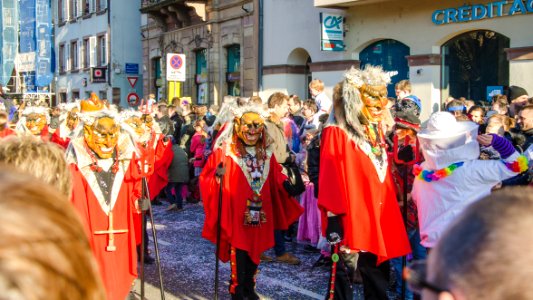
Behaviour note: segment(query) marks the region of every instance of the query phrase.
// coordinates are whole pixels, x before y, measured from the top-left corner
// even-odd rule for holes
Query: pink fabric
[[[190,151],[193,157],[194,157],[193,166],[202,168],[205,162],[204,152],[205,148],[205,140],[202,142],[203,137],[201,133],[195,133],[192,138],[191,141]]]
[[[304,241],[309,242],[314,245],[318,243],[321,232],[320,212],[318,208],[317,202],[317,198],[314,197],[314,186],[312,182],[306,183],[306,188],[305,192],[300,196],[301,204],[304,208],[304,213],[300,216],[297,237],[297,241]]]

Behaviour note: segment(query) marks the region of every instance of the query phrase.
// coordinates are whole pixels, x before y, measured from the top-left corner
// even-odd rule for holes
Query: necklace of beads
[[[86,142],[85,141],[84,146],[84,147],[89,156],[91,160],[90,169],[94,172],[101,172],[104,170],[98,165],[98,161],[95,156],[93,152],[88,146]],[[114,151],[114,160],[113,164],[111,168],[112,172],[115,174],[118,172],[119,162],[118,158],[119,154],[118,145],[116,145]]]

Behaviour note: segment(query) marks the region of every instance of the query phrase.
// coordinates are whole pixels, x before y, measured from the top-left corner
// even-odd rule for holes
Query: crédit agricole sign
[[[465,5],[460,7],[435,10],[432,15],[432,20],[434,24],[439,25],[454,23],[459,23],[506,16],[523,15],[533,13],[533,0],[515,0],[513,1],[498,1],[485,4],[481,4]]]

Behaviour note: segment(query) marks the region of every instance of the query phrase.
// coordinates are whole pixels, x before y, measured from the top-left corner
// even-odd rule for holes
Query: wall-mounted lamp
[[[422,73],[422,69],[417,69],[416,72],[417,75],[421,75]]]

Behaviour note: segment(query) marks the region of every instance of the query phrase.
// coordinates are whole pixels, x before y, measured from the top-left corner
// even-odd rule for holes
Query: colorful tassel
[[[506,162],[505,164],[507,168],[513,172],[517,173],[521,173],[527,170],[528,170],[528,162],[527,158],[523,155],[520,155],[515,161],[508,163]]]
[[[441,179],[451,175],[457,168],[462,166],[465,162],[458,162],[452,164],[445,168],[433,171],[427,170],[423,170],[421,166],[417,164],[413,166],[413,173],[418,179],[423,180],[427,182],[437,181]]]

